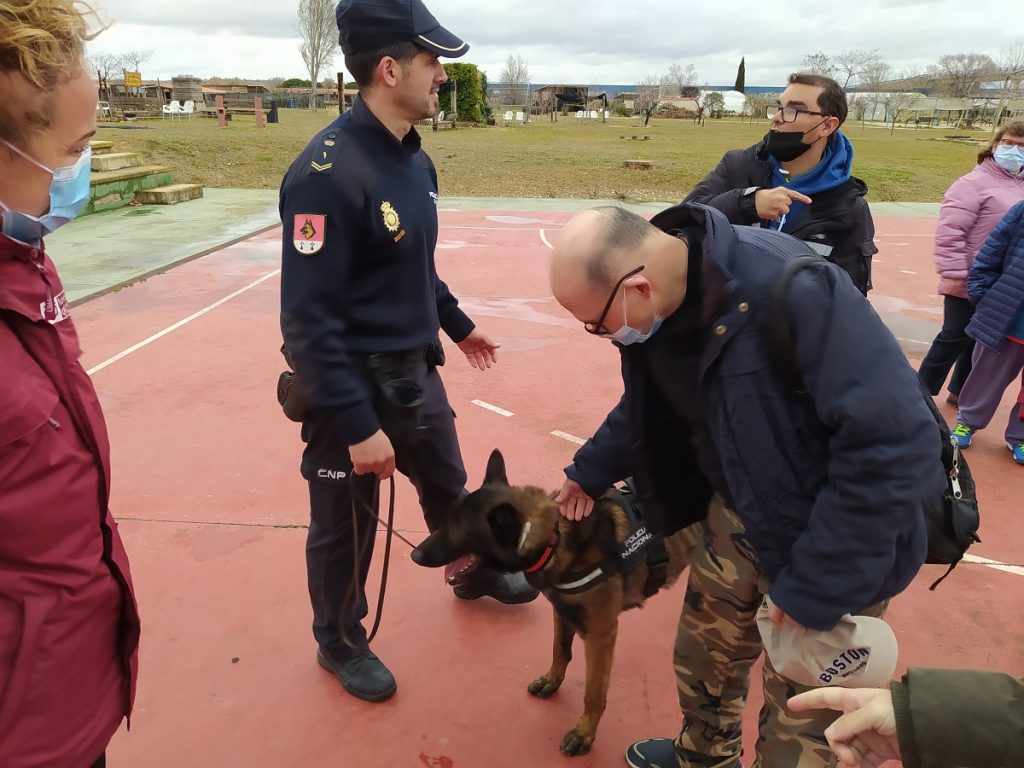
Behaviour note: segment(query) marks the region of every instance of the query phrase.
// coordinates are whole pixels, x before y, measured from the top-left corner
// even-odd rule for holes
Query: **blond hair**
[[[104,29],[95,10],[83,0],[0,0],[0,73],[23,77],[42,96],[52,91],[61,79],[77,72],[85,50],[85,43],[93,39]],[[50,123],[46,111],[39,103],[27,104],[0,92],[0,137],[10,140],[22,138],[27,130],[47,128]]]

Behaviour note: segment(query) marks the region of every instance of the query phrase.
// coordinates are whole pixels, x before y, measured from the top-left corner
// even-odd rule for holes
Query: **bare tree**
[[[657,110],[659,99],[659,80],[657,76],[652,74],[647,76],[636,84],[636,99],[634,103],[634,109],[640,114],[644,115],[644,126],[647,126],[652,115]]]
[[[333,62],[337,55],[337,28],[333,0],[300,0],[298,8],[298,29],[301,39],[299,49],[310,77],[311,85],[310,108],[317,109],[316,92],[319,75]]]
[[[945,55],[940,57],[937,66],[929,67],[929,73],[941,79],[944,92],[950,97],[963,99],[964,103],[956,128],[960,128],[972,104],[973,98],[983,77],[990,75],[998,69],[995,63],[988,55],[974,53]]]
[[[850,49],[835,56],[834,75],[845,90],[852,82],[857,83],[864,77],[867,68],[881,59],[877,49],[873,51],[868,51],[857,49]]]
[[[692,95],[692,91],[697,88],[699,77],[696,67],[692,64],[683,67],[677,63],[671,65],[668,71],[662,78],[662,84],[671,88],[679,88],[678,97],[685,98],[688,92]]]
[[[702,92],[698,85],[699,79],[699,72],[693,64],[689,64],[684,67],[677,63],[671,65],[667,73],[662,77],[662,83],[665,88],[661,93],[663,98],[672,98],[689,99],[694,102],[695,110],[694,123],[703,125],[706,108],[705,100],[707,92]]]
[[[804,57],[802,63],[802,71],[806,73],[822,75],[828,77],[833,77],[836,72],[836,68],[832,63],[830,57],[826,54],[822,52],[809,54]]]
[[[864,95],[859,94],[848,97],[848,108],[849,112],[856,119],[860,120],[864,129],[865,123],[866,114],[871,104],[870,98]]]
[[[768,108],[772,106],[777,101],[779,94],[773,93],[750,93],[745,95],[744,109],[749,115],[751,123],[757,120],[766,119]]]
[[[508,105],[530,107],[526,103],[530,77],[527,63],[519,54],[509,54],[500,75],[500,81],[504,86]]]
[[[886,95],[886,99],[884,104],[887,117],[891,122],[890,135],[894,133],[896,123],[901,119],[905,119],[905,112],[918,97],[916,94],[905,92],[895,92]]]
[[[131,50],[127,51],[121,55],[122,66],[130,71],[136,72],[140,72],[143,65],[151,60],[153,54],[153,50]]]
[[[993,124],[993,132],[998,130],[1006,105],[1012,100],[1019,97],[1024,91],[1024,41],[1021,41],[1001,52],[998,61],[999,71],[1002,79],[999,104]]]
[[[860,79],[861,83],[871,94],[870,99],[872,107],[872,119],[876,118],[879,99],[879,94],[883,89],[892,76],[892,67],[883,59],[879,58],[865,67]]]
[[[722,93],[717,91],[711,91],[706,94],[703,101],[704,106],[709,116],[713,117],[717,114],[720,118],[725,108],[725,99]]]
[[[87,62],[90,70],[95,76],[101,99],[109,101],[110,97],[109,79],[111,74],[120,72],[123,65],[123,60],[121,56],[109,53],[98,53],[88,57]]]
[[[717,95],[721,100],[724,106],[724,97],[719,93],[711,91],[710,83],[705,82],[704,87],[698,90],[694,100],[697,109],[697,113],[693,123],[703,126],[705,123],[705,115],[709,112],[712,101],[712,94]]]

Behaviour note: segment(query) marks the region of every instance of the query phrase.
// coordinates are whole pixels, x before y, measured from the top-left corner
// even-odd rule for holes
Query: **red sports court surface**
[[[551,641],[550,607],[543,599],[518,607],[456,601],[438,573],[416,567],[396,540],[384,624],[373,647],[397,675],[400,691],[388,704],[365,704],[350,697],[315,662],[303,560],[307,499],[298,471],[299,429],[280,414],[273,391],[282,363],[278,350],[279,230],[249,240],[76,308],[75,317],[109,420],[114,453],[114,508],[132,560],[144,625],[139,693],[131,732],[120,731],[109,751],[112,766],[385,766],[389,768],[463,768],[576,765],[581,768],[623,766],[622,751],[633,739],[674,735],[680,721],[670,656],[683,588],[661,593],[643,609],[623,615],[607,711],[590,756],[562,758],[556,747],[582,710],[583,660],[579,650],[560,693],[546,702],[528,696],[525,685],[548,667]],[[570,213],[442,212],[438,269],[480,327],[503,343],[499,367],[483,373],[471,370],[452,347],[445,375],[473,488],[480,480],[488,452],[498,446],[506,453],[511,480],[556,488],[579,439],[589,435],[621,393],[616,352],[606,341],[590,338],[553,302],[546,285],[547,248]],[[1024,530],[1019,521],[1024,469],[1013,464],[1001,439],[1002,417],[978,437],[969,454],[981,491],[984,541],[973,553],[997,564],[963,564],[935,594],[926,587],[942,570],[927,566],[915,584],[893,604],[889,617],[901,641],[903,664],[988,668],[1020,673],[1024,666],[1022,578],[1022,559]],[[929,341],[941,317],[930,262],[932,219],[881,217],[874,303],[906,342]],[[426,533],[411,487],[398,481],[398,528],[415,541]],[[759,698],[753,696],[746,724],[746,746],[752,746]]]

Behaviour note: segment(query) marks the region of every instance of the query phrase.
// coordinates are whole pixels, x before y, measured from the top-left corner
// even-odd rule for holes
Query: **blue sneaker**
[[[672,739],[664,738],[654,738],[636,742],[628,747],[625,754],[626,763],[632,768],[679,768],[680,762]]]
[[[626,764],[632,768],[679,768],[681,764],[672,739],[664,738],[654,738],[636,742],[628,747],[625,754]],[[743,768],[738,762],[735,768]]]
[[[1020,442],[1015,444],[1008,443],[1007,446],[1013,454],[1013,458],[1015,462],[1021,465],[1024,465],[1024,442]]]
[[[951,433],[960,448],[965,448],[970,447],[973,438],[974,428],[962,422],[958,422]]]

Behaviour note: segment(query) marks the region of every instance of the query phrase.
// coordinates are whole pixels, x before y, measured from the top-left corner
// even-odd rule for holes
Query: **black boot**
[[[528,584],[522,572],[506,574],[486,566],[481,566],[465,576],[452,586],[456,597],[466,600],[474,600],[486,595],[504,604],[520,604],[532,601],[539,595],[539,591]]]
[[[395,679],[387,668],[368,648],[343,661],[338,661],[325,648],[318,648],[317,660],[321,667],[335,675],[348,693],[355,697],[368,702],[382,702],[392,697],[398,688]]]

